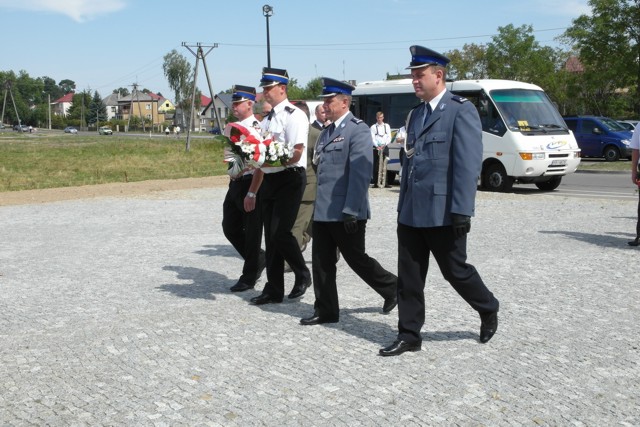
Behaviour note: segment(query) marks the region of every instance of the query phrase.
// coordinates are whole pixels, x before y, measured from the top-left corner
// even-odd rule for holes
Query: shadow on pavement
[[[547,231],[541,230],[538,232],[545,234],[556,234],[571,238],[575,240],[584,242],[603,247],[628,247],[627,242],[635,237],[635,233],[627,233],[623,235],[626,237],[616,237],[611,235],[614,233],[607,233],[608,235],[578,232],[572,231]]]

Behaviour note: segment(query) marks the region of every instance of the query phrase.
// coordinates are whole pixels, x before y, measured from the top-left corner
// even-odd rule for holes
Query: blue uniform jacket
[[[425,107],[423,103],[412,110],[407,126],[407,149],[415,148],[413,155],[404,162],[402,170],[401,187],[398,206],[398,223],[414,227],[434,227],[451,225],[451,213],[474,216],[475,198],[482,160],[482,129],[478,113],[473,104],[464,98],[452,94],[447,90],[426,123],[423,125],[424,111]]]
[[[316,175],[317,179],[317,187],[314,214],[314,221],[325,222],[343,221],[344,214],[353,215],[361,220],[370,218],[370,210],[368,192],[372,171],[373,159],[371,147],[373,143],[369,127],[361,120],[354,118],[353,113],[348,113],[332,135],[328,137],[329,128],[323,130],[316,144],[316,156],[318,160]]]

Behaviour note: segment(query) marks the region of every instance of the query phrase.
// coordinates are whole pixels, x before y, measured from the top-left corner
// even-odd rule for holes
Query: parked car
[[[622,158],[631,158],[631,150],[629,146],[632,133],[624,128],[619,122],[610,118],[597,116],[572,116],[570,117],[564,117],[564,121],[573,132],[581,152],[581,157],[594,157],[603,158],[608,161],[616,161]]]
[[[619,120],[619,122],[629,130],[633,132],[633,131],[639,122],[638,120]],[[631,127],[628,126],[631,125]]]
[[[111,129],[107,126],[103,126],[98,129],[98,133],[101,135],[112,135],[113,133]]]
[[[67,133],[73,134],[77,134],[78,130],[75,128],[71,126],[67,126],[69,127],[64,128],[64,132]]]
[[[221,128],[215,127],[214,127],[207,132],[211,134],[217,135],[221,134],[220,129]]]
[[[29,127],[26,125],[14,125],[13,130],[16,131],[25,132],[29,132]]]
[[[623,126],[626,130],[633,132],[635,128],[634,124],[624,121],[618,121],[619,124]]]

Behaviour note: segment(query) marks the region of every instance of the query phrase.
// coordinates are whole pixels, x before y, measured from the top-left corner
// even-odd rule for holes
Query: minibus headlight
[[[520,152],[520,157],[524,160],[544,160],[545,158],[545,153],[532,153]]]

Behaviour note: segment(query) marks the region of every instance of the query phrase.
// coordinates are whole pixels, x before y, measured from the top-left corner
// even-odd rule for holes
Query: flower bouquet
[[[235,177],[239,175],[245,170],[249,168],[258,168],[266,165],[271,166],[283,166],[285,162],[291,158],[292,154],[288,147],[283,143],[275,141],[271,138],[261,141],[260,137],[247,128],[238,123],[229,123],[225,128],[222,135],[216,136],[213,140],[221,140],[225,143],[224,158],[224,162],[228,163],[228,168],[227,172],[230,176]]]
[[[283,143],[275,141],[271,139],[266,139],[262,144],[265,148],[264,156],[264,160],[263,164],[266,164],[270,166],[284,166],[284,163],[292,157],[292,153],[288,146]]]
[[[239,175],[250,166],[256,167],[264,155],[260,152],[264,152],[264,147],[261,148],[261,143],[260,138],[250,131],[249,129],[238,123],[229,123],[225,128],[222,135],[215,136],[214,140],[221,140],[226,144],[224,152],[224,162],[228,163],[228,168],[227,172],[230,176],[235,177]]]

